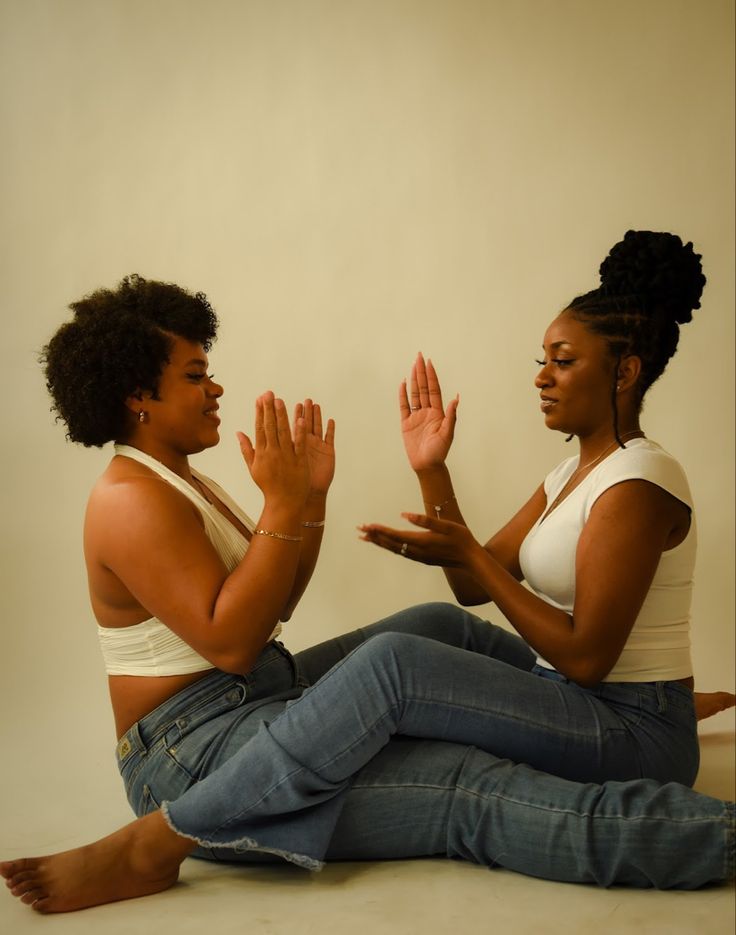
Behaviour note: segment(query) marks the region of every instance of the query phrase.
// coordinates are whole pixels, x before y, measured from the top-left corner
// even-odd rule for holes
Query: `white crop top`
[[[523,541],[520,551],[520,564],[525,580],[534,592],[552,606],[572,614],[575,600],[575,562],[578,540],[594,503],[605,490],[626,480],[644,479],[662,488],[682,502],[691,510],[691,526],[685,538],[676,548],[663,552],[649,591],[618,660],[605,680],[614,682],[675,680],[691,676],[690,635],[690,611],[696,550],[696,533],[692,499],[686,477],[679,463],[655,442],[644,437],[629,441],[598,465],[551,513],[537,521]],[[573,457],[561,463],[545,479],[544,487],[548,504],[552,503],[576,468],[580,459]],[[537,664],[551,668],[550,664],[540,657]]]
[[[136,625],[118,628],[98,626],[98,635],[107,675],[165,676],[186,674],[214,668],[213,664],[199,654],[161,621],[153,617]],[[202,515],[205,531],[228,571],[232,572],[246,553],[249,542],[223,515],[186,481],[152,457],[130,446],[115,444],[115,453],[135,460],[151,469],[191,500]],[[229,496],[214,481],[192,470],[193,475],[203,483],[252,532],[256,526]],[[274,639],[281,633],[281,627],[279,623],[269,639]]]

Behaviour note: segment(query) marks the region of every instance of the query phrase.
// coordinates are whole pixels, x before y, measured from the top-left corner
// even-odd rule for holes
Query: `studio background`
[[[254,397],[269,387],[292,404],[310,394],[337,422],[338,468],[330,500],[321,564],[283,639],[297,650],[418,601],[452,598],[439,571],[407,563],[359,541],[355,525],[367,521],[398,523],[401,510],[422,508],[399,438],[396,390],[419,348],[436,360],[447,399],[460,392],[459,424],[450,462],[463,511],[478,537],[485,538],[510,516],[570,448],[544,427],[533,382],[544,327],[571,297],[597,285],[597,265],[628,228],[671,230],[696,243],[709,284],[666,374],[649,394],[642,421],[647,432],[684,463],[696,501],[700,542],[693,619],[695,678],[702,689],[734,688],[733,489],[734,468],[733,5],[725,0],[453,0],[1,0],[2,176],[3,437],[2,644],[0,655],[2,750],[3,843],[10,845],[32,825],[40,847],[57,850],[111,829],[130,816],[113,761],[113,727],[86,587],[80,535],[87,493],[111,452],[72,446],[50,411],[36,354],[81,295],[135,272],[207,292],[221,319],[220,339],[211,352],[212,368],[225,387],[221,446],[195,460],[257,518],[262,502],[240,459],[234,432],[252,429]],[[730,729],[734,718],[723,714],[706,729]]]

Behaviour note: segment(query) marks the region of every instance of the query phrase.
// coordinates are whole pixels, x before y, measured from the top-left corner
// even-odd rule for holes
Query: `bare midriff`
[[[215,669],[207,669],[202,671],[183,675],[152,677],[117,675],[108,677],[109,689],[118,739],[138,721],[179,692],[211,673]]]

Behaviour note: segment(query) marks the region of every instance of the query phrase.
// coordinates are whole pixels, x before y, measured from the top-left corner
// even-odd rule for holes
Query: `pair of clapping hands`
[[[242,432],[238,433],[241,451],[252,478],[266,497],[273,496],[304,502],[310,495],[325,496],[334,477],[335,457],[334,444],[335,422],[330,418],[324,428],[320,406],[309,399],[297,405],[290,425],[285,403],[269,391],[256,400],[254,441]],[[412,368],[410,381],[403,380],[399,391],[402,436],[410,465],[415,472],[442,470],[453,440],[459,396],[454,398],[445,409],[438,377],[433,364],[419,353]],[[362,539],[387,550],[426,564],[458,567],[464,564],[467,551],[476,543],[466,526],[426,515],[406,512],[401,515],[423,531],[401,530],[378,524],[366,524],[359,527]]]

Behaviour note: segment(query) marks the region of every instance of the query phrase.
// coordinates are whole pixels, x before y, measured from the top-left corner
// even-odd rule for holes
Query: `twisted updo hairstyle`
[[[680,326],[692,321],[692,311],[700,307],[700,299],[706,280],[701,267],[701,255],[695,253],[691,242],[684,244],[679,236],[672,233],[629,230],[621,241],[615,245],[600,265],[600,288],[574,298],[566,308],[592,332],[605,337],[615,362],[612,391],[614,422],[617,437],[616,380],[620,359],[631,354],[641,359],[641,372],[637,386],[639,406],[650,386],[659,378],[678,346]]]
[[[100,447],[108,441],[124,438],[130,416],[124,401],[137,393],[150,392],[157,400],[160,375],[169,358],[175,337],[180,337],[209,349],[216,337],[218,322],[216,315],[204,293],[193,294],[175,284],[149,280],[133,274],[124,278],[115,290],[101,289],[69,305],[75,317],[61,326],[41,352],[46,384],[53,401],[52,409],[67,426],[67,437],[86,446]]]

